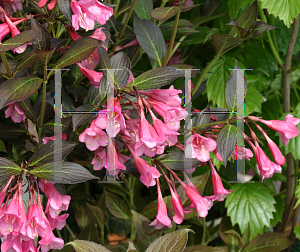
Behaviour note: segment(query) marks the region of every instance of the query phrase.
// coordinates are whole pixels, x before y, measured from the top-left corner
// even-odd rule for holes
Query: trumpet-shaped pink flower
[[[94,151],[100,147],[101,146],[106,146],[107,144],[107,136],[105,132],[95,126],[95,120],[93,120],[89,128],[85,129],[85,131],[79,135],[79,141],[85,143],[87,148],[92,151]]]
[[[77,31],[79,28],[79,26],[86,30],[86,31],[95,29],[94,28],[94,24],[95,20],[102,25],[105,25],[106,21],[113,15],[113,9],[104,5],[96,0],[80,0],[77,2],[76,0],[72,0],[71,3],[71,8],[74,14],[73,16],[72,14],[72,25]]]
[[[16,123],[25,122],[25,115],[24,110],[20,108],[17,104],[17,103],[14,102],[6,105],[9,107],[5,110],[5,118],[7,118],[11,117],[12,120]]]
[[[134,162],[138,170],[141,175],[140,180],[144,185],[148,187],[150,186],[154,186],[156,183],[155,179],[160,177],[161,174],[159,172],[156,168],[149,165],[146,161],[139,157],[135,155],[133,151],[131,149],[131,152],[133,156]]]
[[[300,122],[300,119],[292,117],[294,116],[287,114],[284,121],[274,120],[267,121],[262,119],[257,118],[253,116],[249,116],[248,118],[252,120],[261,122],[268,126],[270,128],[278,132],[282,141],[285,144],[283,145],[287,145],[290,139],[295,137],[299,134],[299,130],[296,125]]]
[[[240,159],[240,160],[244,158],[248,159],[250,162],[250,158],[253,157],[253,154],[250,149],[243,147],[237,145],[236,148],[231,155],[231,157],[235,160]]]
[[[106,164],[106,149],[102,147],[99,147],[94,153],[95,156],[94,157],[92,160],[91,164],[93,165],[93,170],[101,170]]]
[[[23,252],[37,252],[37,249],[35,245],[34,240],[30,239],[32,240],[24,241],[23,239],[22,244],[22,246]]]
[[[42,179],[40,179],[39,185],[41,190],[45,193],[48,199],[48,201],[46,207],[45,213],[49,213],[52,218],[57,218],[61,211],[66,211],[68,208],[71,198],[70,196],[66,195],[61,195],[53,185],[53,184],[46,181]]]
[[[206,198],[213,200],[212,201],[218,200],[216,201],[224,201],[224,200],[226,197],[226,195],[231,193],[232,192],[224,188],[220,177],[214,167],[210,158],[209,163],[211,170],[211,172],[212,182],[214,190],[214,196],[210,196]]]
[[[210,154],[208,153],[215,150],[217,145],[215,140],[208,138],[206,138],[198,134],[194,134],[187,140],[185,154],[186,158],[196,158],[200,161],[203,162],[207,162],[210,158]]]
[[[170,228],[172,227],[171,221],[167,213],[167,207],[164,201],[163,200],[159,184],[157,187],[158,189],[157,208],[157,212],[156,219],[149,225],[151,226],[155,226],[156,229],[160,229],[166,226]]]
[[[57,218],[52,218],[50,214],[48,212],[47,217],[48,219],[52,230],[56,229],[60,230],[64,227],[66,223],[66,219],[68,218],[69,214],[64,214],[60,216],[55,217]]]
[[[78,66],[80,71],[87,77],[92,85],[96,88],[100,87],[99,86],[100,81],[103,75],[103,73],[97,72],[93,70],[87,69],[87,68],[82,66],[81,63],[77,63]]]
[[[11,7],[15,13],[16,12],[18,11],[16,10],[22,10],[23,4],[22,5],[22,0],[3,0],[0,2],[0,6],[2,6],[3,7],[5,11],[8,16],[11,16]],[[2,17],[1,13],[0,12],[0,17]]]
[[[1,245],[1,252],[23,252],[22,246],[20,241],[20,237],[18,236],[8,235],[4,242]]]
[[[55,140],[55,136],[50,136],[52,137],[45,137],[42,139],[43,143],[44,144],[46,144],[47,143]],[[56,139],[67,140],[67,134],[63,134],[63,132],[59,138],[59,135],[56,136]]]
[[[162,102],[172,107],[180,107],[181,105],[181,98],[177,95],[183,92],[180,90],[176,90],[172,84],[169,89],[155,89],[148,91],[144,91],[142,90],[138,91],[142,94],[147,96],[153,100],[157,101]]]
[[[276,163],[281,166],[285,164],[285,158],[282,154],[280,150],[276,144],[268,137],[266,133],[264,133],[264,135],[268,143],[268,145],[272,153]]]
[[[57,249],[59,250],[63,248],[64,246],[64,241],[60,238],[55,237],[53,233],[51,231],[48,236],[44,237],[38,242],[41,246],[41,251],[43,252],[47,252],[51,249]]]

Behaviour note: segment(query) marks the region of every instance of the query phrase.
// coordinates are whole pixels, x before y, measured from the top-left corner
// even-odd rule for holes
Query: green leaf
[[[74,240],[74,241],[67,243],[65,246],[71,245],[76,251],[77,252],[112,252],[103,246],[93,242],[81,240]]]
[[[244,234],[249,224],[250,228],[250,240],[257,236],[259,234],[263,233],[264,226],[270,227],[270,221],[273,217],[273,212],[275,212],[275,208],[274,205],[276,202],[271,194],[270,189],[258,182],[253,183],[235,184],[229,189],[234,190],[231,194],[227,195],[225,205],[227,208],[227,212],[231,219],[232,225],[238,224],[242,234]]]
[[[0,157],[0,184],[5,183],[7,179],[8,179],[12,176],[21,173],[22,170],[18,165],[11,161],[7,159]]]
[[[115,70],[114,74],[115,74],[119,88],[121,88],[125,87],[129,79],[130,75],[129,71],[127,70],[131,70],[131,63],[129,57],[123,52],[119,52],[110,58],[110,62],[113,69],[123,69],[121,70]]]
[[[0,138],[1,140],[11,142],[17,140],[18,138],[23,136],[26,135],[27,131],[25,129],[21,129],[18,125],[14,124],[0,124]]]
[[[6,152],[6,147],[2,140],[0,140],[0,152]]]
[[[199,166],[202,162],[196,159],[197,158],[191,159],[186,159],[185,161],[185,154],[184,152],[179,150],[179,151],[172,152],[168,154],[160,155],[157,159],[159,160],[171,169],[174,170],[184,170],[185,165],[186,163],[188,168],[189,167],[194,168]]]
[[[35,121],[37,120],[37,117],[31,105],[30,99],[29,97],[21,101],[17,102],[18,106],[24,110],[26,116],[32,120]]]
[[[190,180],[194,183],[197,188],[200,195],[202,195],[209,177],[210,177],[210,171],[209,171],[204,174],[199,176],[193,177]],[[177,192],[180,197],[183,206],[186,206],[190,204],[190,202],[187,196],[184,189],[180,184],[177,189]]]
[[[235,149],[237,141],[237,129],[235,126],[227,124],[227,125],[224,126],[219,133],[217,139],[217,150],[222,157],[223,159],[225,168],[229,157]]]
[[[77,110],[74,111],[79,112],[84,112],[86,113],[79,114],[76,113],[72,115],[73,131],[79,126],[86,122],[91,122],[94,118],[97,113],[95,112],[95,106],[91,104],[86,104],[88,105],[83,105],[75,109]],[[87,113],[88,112],[94,112],[96,113]]]
[[[71,45],[69,50],[60,58],[52,68],[55,69],[60,69],[65,67],[79,62],[88,58],[91,54],[100,44],[99,40],[88,37],[84,37],[77,40]]]
[[[65,16],[70,22],[71,24],[72,22],[72,16],[73,14],[71,8],[71,1],[69,0],[57,0],[58,9],[59,9],[61,13],[65,15]]]
[[[208,75],[208,80],[206,86],[208,101],[212,101],[214,105],[215,104],[220,108],[225,108],[227,107],[225,101],[225,85],[231,71],[228,69],[231,69],[234,64],[235,60],[234,58],[229,57],[227,58],[222,58],[216,61],[216,62],[212,67],[210,71],[213,73],[209,76]],[[241,68],[245,68],[244,67],[239,61],[239,65]]]
[[[3,52],[8,51],[23,45],[29,43],[33,40],[36,39],[39,34],[38,32],[31,30],[26,30],[24,31],[0,44],[0,52]]]
[[[294,229],[294,233],[296,238],[299,239],[300,237],[300,226],[295,226]]]
[[[15,72],[22,69],[28,68],[34,64],[38,58],[35,50],[33,49],[32,49],[28,52],[27,52],[19,62],[14,71]]]
[[[30,18],[31,22],[31,29],[34,31],[38,32],[39,34],[35,40],[33,41],[32,45],[34,49],[39,50],[47,51],[50,50],[51,40],[51,36],[49,32],[39,23],[31,16]]]
[[[255,38],[264,33],[264,32],[268,30],[272,30],[276,28],[278,28],[277,27],[270,25],[262,21],[256,21],[252,23],[249,29],[250,29],[249,33],[250,37]]]
[[[237,20],[237,25],[245,29],[249,29],[249,28],[253,22],[255,22],[257,18],[257,5],[256,1],[251,5],[241,14]]]
[[[82,206],[78,209],[77,210],[75,214],[75,218],[77,223],[81,230],[82,230],[90,223],[90,219],[87,215],[86,211],[86,207]]]
[[[37,52],[36,52],[39,59],[41,63],[45,66],[47,66],[47,65],[49,61],[56,49],[56,47],[52,48],[54,49],[48,51],[44,50],[37,50]]]
[[[235,18],[237,14],[238,10],[242,9],[242,8],[250,3],[251,3],[255,0],[229,0],[228,3],[229,9],[229,13],[231,18]]]
[[[87,203],[87,207],[85,208],[85,212],[86,214],[93,223],[97,223],[103,232],[104,232],[104,214],[101,208],[100,208],[96,206],[91,205]]]
[[[169,18],[176,14],[181,8],[177,6],[172,6],[170,7],[161,7],[153,9],[150,14],[152,18],[159,20],[160,22]]]
[[[292,242],[282,235],[278,233],[266,233],[255,237],[245,248],[244,246],[243,252],[278,252],[282,251],[288,247],[292,244]]]
[[[247,95],[245,99],[245,115],[249,115],[254,112],[261,112],[261,103],[265,101],[264,100],[262,96],[258,90],[252,87],[249,87],[247,93]]]
[[[28,76],[24,77],[18,77],[11,79],[8,80],[4,82],[0,85],[0,109],[1,109],[6,105],[12,102],[14,102],[22,100],[32,95],[37,91],[40,86],[42,82],[42,79],[32,76]]]
[[[138,17],[142,19],[146,19],[150,20],[151,18],[150,13],[153,8],[153,4],[152,0],[137,0],[137,2],[134,8],[134,12],[138,15]]]
[[[84,101],[84,105],[97,104],[100,102],[101,98],[100,98],[98,89],[91,85],[88,90],[87,94]]]
[[[106,204],[106,205],[111,214],[120,219],[129,219],[130,217],[130,213],[128,208],[126,204],[118,197],[113,194],[106,191],[105,190]]]
[[[188,238],[188,233],[193,230],[185,229],[180,229],[174,232],[170,233],[158,238],[152,242],[145,252],[158,252],[156,251],[165,252],[171,252],[169,251],[176,252],[182,252],[184,249],[186,245]]]
[[[133,26],[136,37],[140,45],[145,52],[159,64],[159,66],[162,66],[165,55],[165,43],[164,38],[160,29],[153,21],[144,19],[141,19],[137,16],[135,16],[133,22]]]
[[[261,8],[263,8],[267,9],[270,14],[274,14],[274,16],[278,16],[285,24],[288,28],[293,23],[294,17],[295,19],[300,12],[300,0],[279,0],[275,1],[271,0],[260,0],[261,4]]]
[[[108,69],[112,69],[112,68],[109,57],[107,52],[103,47],[99,46],[98,45],[97,52],[98,50],[99,60],[99,64],[101,69]],[[104,70],[103,70],[103,74],[107,80],[107,77],[108,71]],[[113,75],[112,77],[111,75],[111,79],[114,79]]]
[[[62,162],[61,167],[57,168],[55,163],[51,162],[52,163],[47,163],[40,166],[38,166],[32,170],[28,171],[30,173],[38,177],[48,181],[52,183],[71,184],[81,183],[87,181],[87,180],[98,179],[98,178],[92,175],[87,169],[80,165],[75,163],[67,162]]]
[[[193,19],[192,23],[197,26],[201,25],[202,24],[210,21],[216,19],[220,18],[226,15],[227,13],[225,12],[217,15],[205,16],[195,17],[197,18]]]
[[[239,108],[244,102],[244,97],[246,96],[247,92],[247,83],[243,73],[239,69],[239,65],[238,67],[237,59],[235,63],[234,69],[238,69],[236,70],[232,70],[232,71],[226,83],[225,92],[225,100],[229,111],[237,111]],[[243,95],[242,103],[237,104],[237,99],[238,95]],[[241,89],[244,92],[241,94],[237,94],[237,87],[238,85],[242,86]],[[243,83],[238,83],[239,78],[240,80],[241,78]]]
[[[54,160],[54,146],[55,142],[58,144],[60,142],[56,142],[57,141],[61,141],[61,149],[62,153],[61,154],[63,159],[74,149],[77,144],[75,143],[62,140],[55,140],[55,141],[51,141],[42,146],[29,158],[28,163],[29,166],[35,166],[44,164],[55,161]]]
[[[271,219],[270,225],[273,226],[274,226],[278,223],[276,222],[281,222],[283,213],[285,208],[285,200],[279,195],[275,195],[274,198],[276,200],[276,204],[274,206],[276,211],[273,214],[273,219]]]
[[[168,84],[169,84],[176,79],[180,77],[184,77],[184,71],[180,70],[176,70],[176,68],[168,66],[166,67],[159,67],[148,71],[143,73],[136,78],[135,80],[130,83],[129,83],[127,87],[129,87],[134,84],[136,88],[142,90],[159,88]]]
[[[184,252],[200,252],[198,251],[205,252],[228,252],[228,248],[226,247],[213,247],[202,245],[194,245],[196,246],[192,246],[185,249]]]
[[[246,38],[236,38],[226,35],[217,34],[213,34],[212,37],[212,41],[216,51],[216,54],[220,56],[221,55],[233,48],[240,44],[246,40]]]

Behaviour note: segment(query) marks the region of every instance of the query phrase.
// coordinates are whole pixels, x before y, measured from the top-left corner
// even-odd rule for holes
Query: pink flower
[[[34,240],[30,239],[32,240],[26,241],[23,240],[22,243],[23,252],[37,252],[37,249],[35,245]]]
[[[55,136],[50,136],[52,137],[44,137],[42,141],[43,141],[43,144],[45,144],[51,141],[54,141],[55,140]],[[56,139],[67,140],[67,134],[63,134],[63,132],[59,138],[59,135],[56,136]]]
[[[87,77],[92,85],[96,88],[100,87],[99,86],[100,81],[103,75],[103,73],[97,72],[93,70],[87,69],[87,68],[82,66],[81,63],[77,63],[78,66],[80,71]]]
[[[48,9],[51,10],[53,9],[57,1],[58,0],[52,0],[47,6]],[[38,3],[38,7],[41,8],[42,8],[47,4],[48,0],[42,0]]]
[[[203,162],[207,162],[210,158],[210,154],[208,153],[214,150],[215,150],[217,146],[216,142],[212,139],[208,138],[206,138],[198,134],[194,134],[187,140],[185,154],[186,158],[196,158],[200,161]]]
[[[79,135],[79,141],[85,143],[87,148],[92,151],[94,151],[100,147],[101,146],[106,146],[107,144],[107,137],[106,133],[102,130],[96,127],[95,126],[95,120],[93,120],[89,128],[85,129],[85,131]]]
[[[59,250],[63,248],[64,246],[64,241],[62,239],[55,237],[53,233],[51,231],[48,236],[44,237],[38,242],[41,246],[41,251],[43,252],[47,252],[51,249],[57,249]]]
[[[66,219],[68,218],[69,214],[64,214],[60,216],[55,217],[57,218],[52,218],[50,214],[48,212],[47,217],[48,219],[52,230],[56,229],[60,230],[64,227],[66,223]]]
[[[20,237],[11,235],[8,235],[6,239],[1,245],[1,252],[23,252],[22,246],[20,241]]]
[[[11,16],[11,8],[13,8],[14,12],[17,12],[17,10],[22,10],[23,4],[22,5],[22,0],[3,0],[0,2],[0,6],[2,6],[3,7],[5,11],[8,16]],[[0,17],[2,16],[0,12]]]
[[[197,189],[194,185],[192,186],[185,185],[185,184],[181,182],[181,184],[183,187],[188,198],[189,198],[192,203],[188,208],[189,209],[196,208],[196,210],[198,218],[201,217],[206,217],[208,213],[208,211],[212,206],[213,204],[211,200],[207,197],[202,197],[199,193]]]
[[[118,174],[120,169],[125,170],[127,170],[126,169],[125,165],[120,162],[119,162],[116,150],[111,139],[109,138],[108,137],[107,152],[107,161],[105,165],[105,167],[110,175],[112,176],[116,176],[116,178]],[[113,160],[113,164],[112,162]]]
[[[171,203],[175,214],[173,217],[173,221],[177,224],[181,224],[183,221],[184,217],[184,213],[189,213],[192,211],[187,211],[183,209],[182,203],[180,198],[175,189],[174,191],[170,185],[171,197]]]
[[[226,197],[226,195],[231,193],[232,192],[224,188],[220,177],[214,167],[210,158],[209,163],[211,170],[211,172],[212,182],[214,190],[214,196],[210,196],[206,198],[213,200],[212,201],[218,200],[216,201],[224,201],[224,200]]]
[[[157,101],[162,102],[172,107],[180,107],[181,105],[181,98],[177,95],[183,92],[180,90],[176,90],[172,84],[169,89],[155,89],[148,91],[142,91],[144,90],[138,91],[142,94],[147,96],[153,100]]]
[[[106,164],[106,149],[102,147],[99,147],[94,153],[95,156],[94,157],[92,160],[91,164],[93,165],[93,170],[101,170]]]
[[[191,0],[186,0],[184,4],[184,8],[190,7],[194,5],[194,2]],[[172,6],[179,6],[181,2],[181,0],[175,0],[169,5]],[[186,12],[192,9],[186,9],[188,10],[185,10],[182,12]]]
[[[164,201],[163,200],[159,184],[158,184],[157,188],[158,192],[157,205],[157,212],[156,219],[149,225],[151,226],[155,226],[156,229],[160,229],[166,226],[170,228],[172,227],[171,221],[167,214],[167,207]]]
[[[249,116],[249,119],[261,122],[265,124],[270,128],[278,132],[282,141],[285,144],[283,145],[287,145],[290,139],[295,137],[299,134],[299,130],[296,125],[300,122],[300,119],[292,117],[294,116],[287,114],[284,121],[274,120],[267,121],[262,119],[257,118],[253,116]]]
[[[53,185],[53,184],[46,181],[42,179],[40,179],[39,185],[41,190],[45,193],[48,199],[47,205],[46,208],[45,213],[49,213],[52,218],[57,218],[61,211],[66,211],[68,208],[71,198],[70,196],[66,195],[61,195],[56,189]]]
[[[106,21],[113,15],[113,9],[104,5],[96,0],[80,0],[77,2],[76,0],[72,0],[71,3],[71,8],[74,14],[73,16],[72,14],[72,25],[77,31],[79,28],[79,26],[86,30],[86,31],[95,29],[94,28],[94,24],[95,20],[102,25],[105,25]]]
[[[14,102],[6,105],[8,106],[8,107],[5,112],[5,118],[7,118],[11,117],[12,120],[16,123],[25,122],[25,114],[23,110],[17,105],[18,104]]]
[[[240,159],[240,160],[244,158],[248,159],[250,162],[250,158],[253,157],[253,154],[250,149],[244,147],[238,146],[236,146],[236,149],[232,152],[231,157],[235,160]]]
[[[282,154],[277,145],[268,137],[266,133],[264,133],[264,135],[268,143],[268,145],[270,149],[277,164],[281,166],[285,164],[285,158]]]
[[[140,180],[146,187],[153,186],[156,184],[155,178],[159,178],[161,174],[160,174],[156,168],[149,165],[146,161],[139,157],[134,154],[132,150],[131,152],[133,156],[134,162],[138,170],[141,175]]]
[[[133,46],[135,47],[139,46],[139,44],[136,38],[134,40],[127,44],[123,46],[120,45],[116,47],[115,52],[119,51],[125,48]]]

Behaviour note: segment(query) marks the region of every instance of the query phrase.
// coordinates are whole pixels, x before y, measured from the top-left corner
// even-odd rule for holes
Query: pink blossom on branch
[[[48,4],[46,3],[49,1],[47,0],[42,0],[38,2],[38,7],[41,8],[42,8],[47,4],[47,8],[49,9],[47,10],[52,10],[54,7],[57,1],[58,0],[53,0],[49,3]]]
[[[74,14],[73,16],[72,14],[72,25],[77,31],[79,28],[79,26],[86,30],[86,31],[95,29],[94,28],[94,24],[95,20],[102,25],[105,25],[106,21],[113,15],[113,9],[109,7],[108,7],[96,0],[79,0],[78,2],[75,0],[71,0],[71,8]]]
[[[11,117],[12,120],[16,123],[25,122],[25,114],[23,110],[17,105],[18,104],[14,102],[12,103],[7,104],[8,108],[5,111],[5,118],[7,118]]]
[[[51,141],[54,141],[55,139],[56,137],[56,139],[67,140],[67,134],[63,134],[62,132],[61,136],[57,135],[58,136],[45,137],[42,139],[43,143],[44,144],[45,144]]]

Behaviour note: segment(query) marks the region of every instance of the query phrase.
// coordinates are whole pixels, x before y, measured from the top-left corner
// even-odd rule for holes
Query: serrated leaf
[[[51,36],[49,32],[39,23],[31,16],[30,18],[31,22],[31,29],[34,31],[38,32],[39,34],[35,40],[36,41],[33,41],[32,45],[34,49],[46,51],[50,50],[51,40]]]
[[[8,51],[23,45],[29,43],[33,40],[36,39],[39,34],[38,32],[31,30],[25,30],[17,35],[5,41],[1,44],[0,45],[0,52],[3,52]]]
[[[21,129],[20,127],[15,124],[0,124],[0,139],[4,141],[8,141],[11,142],[16,140],[20,137],[26,135],[27,131],[25,129]]]
[[[50,162],[52,163],[48,163],[38,166],[32,170],[27,171],[33,175],[48,181],[52,183],[71,184],[81,183],[86,181],[89,180],[98,179],[98,178],[92,175],[87,169],[80,165],[75,163],[67,162],[63,162],[62,161],[61,166],[57,167],[56,163]]]
[[[111,214],[120,219],[129,219],[130,217],[130,213],[128,208],[126,204],[118,197],[113,194],[106,191],[105,193],[106,201],[106,205]]]
[[[141,19],[137,16],[135,16],[133,22],[133,26],[136,37],[140,45],[145,52],[159,64],[159,66],[162,66],[165,55],[165,43],[164,38],[160,29],[153,21],[144,19]]]
[[[250,25],[254,22],[256,21],[257,17],[257,3],[256,1],[251,5],[241,14],[237,20],[237,25],[245,29],[249,29]]]
[[[72,17],[73,13],[72,13],[70,0],[57,0],[58,9],[59,9],[61,13],[63,13],[68,20],[72,23]]]
[[[274,205],[276,202],[272,196],[270,189],[266,187],[262,184],[258,182],[250,183],[236,184],[231,187],[230,190],[234,190],[231,194],[227,195],[225,205],[227,208],[227,213],[231,219],[232,225],[238,224],[242,234],[244,234],[249,224],[250,228],[250,241],[259,234],[263,233],[264,226],[269,227],[270,225],[270,221],[273,217],[273,212],[275,212],[275,208]]]
[[[290,246],[292,242],[282,235],[278,233],[266,233],[255,237],[245,248],[244,246],[243,252],[279,252],[285,249]]]
[[[53,49],[49,51],[43,50],[37,50],[36,53],[41,63],[46,66],[47,65],[49,61],[56,49],[56,47],[53,48]]]
[[[17,102],[17,105],[24,110],[26,116],[32,120],[35,121],[37,120],[37,117],[31,105],[30,99],[29,97],[21,101]]]
[[[199,166],[202,162],[194,158],[195,159],[186,159],[185,161],[185,156],[184,152],[179,150],[179,151],[172,152],[168,154],[162,155],[157,158],[159,161],[163,163],[168,167],[173,170],[184,170],[185,164],[189,167],[194,168]]]
[[[250,30],[249,33],[250,37],[255,38],[262,34],[266,31],[268,30],[272,30],[276,28],[278,28],[277,27],[270,25],[262,21],[256,21],[252,23],[249,29]]]
[[[239,107],[243,104],[244,104],[244,97],[246,97],[247,91],[247,83],[243,73],[239,70],[239,66],[236,60],[234,68],[231,73],[227,80],[225,90],[225,99],[227,106],[227,108],[231,111],[238,111]],[[237,98],[239,95],[243,97],[242,102],[243,103],[238,103]],[[237,94],[238,86],[238,85],[242,87],[240,89],[244,91],[240,94]],[[238,83],[241,79],[243,83]]]
[[[56,140],[47,143],[39,148],[33,155],[29,158],[28,163],[29,166],[35,166],[44,164],[55,161],[54,160],[54,149],[55,141],[61,141],[61,149],[62,153],[61,154],[63,159],[74,149],[77,144],[75,143],[62,140]],[[56,142],[57,144],[60,142]]]
[[[110,62],[113,69],[123,69],[121,70],[115,70],[114,74],[115,74],[119,88],[121,88],[125,87],[129,79],[130,75],[129,71],[127,70],[131,70],[131,63],[129,57],[123,52],[119,52],[110,58]]]
[[[161,21],[169,18],[176,14],[181,8],[177,6],[172,6],[168,7],[161,7],[153,9],[150,14],[152,18],[159,20],[161,23]]]
[[[184,71],[178,70],[177,69],[173,67],[168,66],[166,67],[160,67],[153,69],[150,70],[139,75],[135,80],[130,83],[129,83],[127,87],[129,87],[134,83],[135,87],[142,90],[159,88],[168,84],[169,84],[176,79],[180,77],[184,77]]]
[[[220,56],[221,55],[238,45],[245,41],[247,39],[245,38],[236,38],[226,35],[217,34],[213,34],[211,37],[213,42],[214,47],[216,51],[216,54]]]
[[[84,37],[77,40],[71,45],[69,50],[60,58],[52,68],[55,69],[60,69],[65,67],[79,62],[88,58],[91,54],[100,44],[99,40],[88,37]]]
[[[228,3],[229,9],[229,13],[231,18],[235,18],[237,14],[237,12],[245,6],[248,5],[248,4],[253,2],[255,0],[229,0]]]
[[[188,233],[192,230],[186,229],[180,229],[176,231],[171,233],[170,233],[158,238],[151,243],[145,252],[158,252],[156,251],[164,252],[168,252],[172,251],[173,252],[182,252],[184,249],[186,245],[188,238]]]
[[[70,242],[65,245],[65,246],[69,245],[73,246],[73,247],[76,251],[77,252],[112,252],[103,246],[93,242],[89,241],[80,240],[76,240],[71,242]]]
[[[270,225],[273,226],[274,226],[278,223],[276,222],[281,222],[283,213],[285,208],[285,202],[283,198],[279,195],[275,195],[274,198],[276,200],[276,204],[274,206],[276,210],[273,214],[273,219],[271,219]]]
[[[28,52],[27,52],[19,62],[14,71],[15,72],[22,69],[28,68],[34,64],[38,58],[35,50],[33,49],[32,49]]]
[[[0,141],[0,152],[6,152],[6,149],[5,145],[1,139]]]
[[[206,185],[208,179],[210,175],[210,170],[202,175],[194,177],[193,176],[190,180],[194,183],[197,188],[200,195],[202,195]],[[189,202],[190,202],[187,196],[184,189],[180,184],[177,189],[177,192],[181,199],[182,203],[182,205],[186,206],[188,203]]]
[[[151,0],[137,0],[137,2],[134,8],[134,12],[138,15],[138,17],[142,19],[146,19],[150,20],[151,19],[150,12],[152,11],[153,7],[153,1]]]
[[[300,12],[300,0],[279,0],[275,1],[271,0],[260,0],[261,4],[261,8],[264,8],[268,10],[269,14],[274,14],[275,18],[278,15],[279,19],[283,20],[284,24],[288,27],[293,23],[294,17],[295,19]]]
[[[262,96],[258,90],[252,87],[249,87],[247,93],[247,95],[245,99],[245,115],[249,115],[254,112],[261,112],[261,105],[264,100]]]
[[[24,77],[18,77],[11,79],[8,80],[4,82],[0,85],[0,109],[1,109],[6,105],[12,102],[14,102],[22,100],[32,95],[37,91],[40,86],[42,82],[42,79],[32,76],[28,76]]]
[[[95,111],[95,106],[91,104],[86,104],[88,105],[83,105],[77,108],[76,108],[75,112],[83,112],[82,114],[76,113],[72,115],[73,131],[79,126],[86,122],[90,122],[94,119],[97,114],[96,112]],[[96,113],[87,113],[89,112],[94,112]]]
[[[22,170],[18,165],[11,161],[7,159],[0,157],[0,184],[1,184],[11,177],[11,176],[19,174]]]

